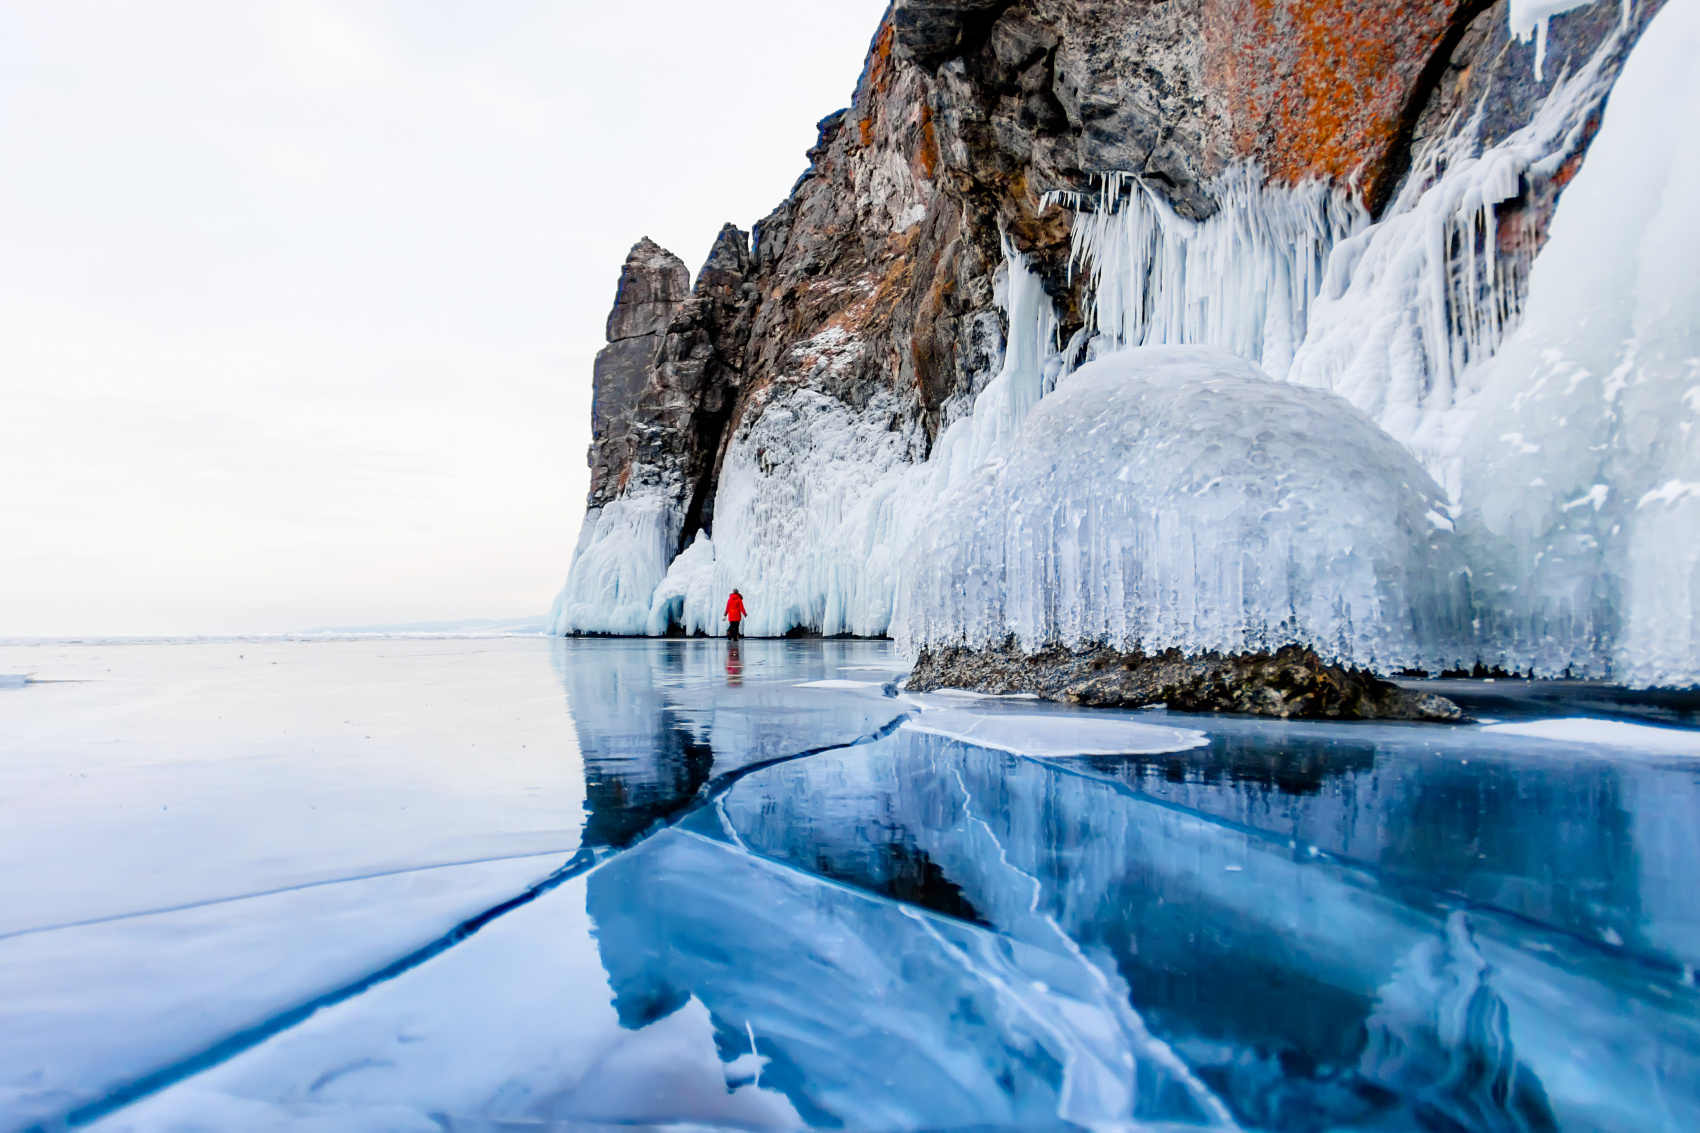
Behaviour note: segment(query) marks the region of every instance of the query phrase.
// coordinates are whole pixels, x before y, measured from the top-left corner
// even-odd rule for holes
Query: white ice
[[[1686,487],[1700,478],[1700,320],[1700,234],[1700,131],[1671,126],[1700,120],[1700,5],[1677,1],[1655,15],[1621,73],[1587,160],[1558,204],[1548,245],[1534,264],[1523,326],[1485,371],[1473,427],[1465,439],[1463,500],[1478,585],[1493,612],[1488,631],[1513,668],[1610,678],[1634,685],[1688,685],[1700,680],[1700,500]]]
[[[1700,755],[1700,732],[1689,731],[1594,718],[1563,718],[1487,725],[1481,730],[1489,733],[1538,738],[1569,744],[1578,744],[1666,755]]]
[[[1406,451],[1343,400],[1325,393],[1267,379],[1251,362],[1211,347],[1143,347],[1107,357],[1081,368],[1033,411],[1009,449],[935,504],[906,563],[894,635],[901,648],[997,644],[1012,635],[1028,651],[1052,645],[1240,652],[1304,643],[1336,657],[1379,668],[1454,666],[1468,618],[1458,555],[1438,489]]]
[[[1521,194],[1529,175],[1550,176],[1575,152],[1606,92],[1600,69],[1615,44],[1609,42],[1581,72],[1558,82],[1529,124],[1488,149],[1479,140],[1485,102],[1452,134],[1423,152],[1404,188],[1380,221],[1337,245],[1314,303],[1310,331],[1294,361],[1290,380],[1330,390],[1345,397],[1416,454],[1437,480],[1456,497],[1460,478],[1458,447],[1469,417],[1465,404],[1480,386],[1479,364],[1492,357],[1522,313],[1512,273],[1516,264],[1497,255],[1499,222],[1494,209]]]
[[[714,589],[714,545],[708,534],[699,532],[693,542],[673,560],[664,579],[653,593],[646,628],[649,636],[663,636],[676,624],[688,635],[720,636],[722,629],[725,596]]]
[[[1518,41],[1527,43],[1532,36],[1536,42],[1535,63],[1535,76],[1538,82],[1543,79],[1547,37],[1551,18],[1573,9],[1590,5],[1599,0],[1510,0],[1507,6],[1509,30]],[[1621,0],[1623,18],[1626,23],[1632,12],[1633,0]]]
[[[962,710],[926,711],[904,723],[905,730],[945,736],[978,746],[1034,757],[1055,757],[1128,754],[1153,754],[1182,751],[1208,745],[1208,734],[1197,730],[1154,725],[1112,716],[1100,717],[1048,714],[978,713]]]
[[[814,681],[798,683],[795,687],[849,691],[863,691],[883,688],[888,682],[852,680],[848,679],[824,679]]]
[[[1092,348],[1099,353],[1146,345],[1184,344],[1221,346],[1255,362],[1270,376],[1284,380],[1304,338],[1332,247],[1368,223],[1368,214],[1344,192],[1311,182],[1294,189],[1267,185],[1255,166],[1233,168],[1212,185],[1220,208],[1201,223],[1177,215],[1161,193],[1131,174],[1107,174],[1093,208],[1079,210],[1072,232],[1072,263],[1087,270],[1089,280],[1087,321],[1097,334]],[[1061,194],[1054,199],[1085,205],[1079,195]]]
[[[576,631],[638,636],[647,632],[654,595],[675,556],[683,518],[676,503],[665,493],[646,486],[586,514],[567,580],[547,616],[545,627],[549,634],[564,634]]]

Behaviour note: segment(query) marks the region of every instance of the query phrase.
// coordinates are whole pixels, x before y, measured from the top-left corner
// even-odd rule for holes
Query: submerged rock
[[[1312,649],[1290,646],[1271,653],[1185,655],[1177,648],[1155,655],[1104,648],[1069,649],[1054,647],[1027,654],[1013,641],[978,650],[961,647],[922,651],[907,682],[909,691],[929,691],[948,687],[995,694],[1032,693],[1047,699],[1101,707],[1137,707],[1160,704],[1185,712],[1232,712],[1287,718],[1407,720],[1458,723],[1466,720],[1458,705],[1440,696],[1407,690],[1365,671],[1325,662]]]

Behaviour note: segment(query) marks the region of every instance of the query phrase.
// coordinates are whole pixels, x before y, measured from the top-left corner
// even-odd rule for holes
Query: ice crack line
[[[301,1023],[319,1011],[337,1005],[400,976],[467,939],[497,919],[527,905],[561,885],[633,849],[661,830],[669,829],[704,807],[713,805],[745,776],[780,764],[877,742],[893,734],[912,714],[902,713],[881,727],[845,743],[836,743],[751,763],[705,782],[695,800],[621,848],[582,846],[566,864],[518,894],[461,922],[448,932],[378,970],[228,1036],[199,1052],[112,1089],[100,1098],[25,1128],[21,1133],[53,1133],[87,1125],[220,1064]]]

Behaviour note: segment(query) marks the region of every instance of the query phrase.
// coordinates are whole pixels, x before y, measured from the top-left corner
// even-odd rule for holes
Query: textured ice
[[[1690,488],[1700,475],[1700,264],[1700,131],[1669,126],[1700,119],[1700,5],[1674,2],[1656,15],[1623,68],[1586,162],[1559,202],[1549,242],[1533,266],[1523,325],[1484,371],[1473,423],[1464,441],[1461,530],[1468,537],[1476,587],[1487,610],[1483,630],[1510,668],[1610,678],[1635,685],[1690,685],[1700,680],[1700,501]]]
[[[1093,207],[1079,211],[1072,232],[1072,263],[1088,271],[1087,321],[1098,333],[1091,346],[1096,354],[1145,345],[1184,344],[1221,346],[1255,362],[1271,377],[1286,379],[1296,351],[1306,337],[1311,305],[1320,290],[1332,247],[1369,222],[1367,214],[1344,192],[1312,182],[1293,189],[1266,185],[1255,166],[1233,168],[1212,185],[1219,209],[1201,223],[1177,215],[1160,192],[1130,174],[1107,174]],[[1086,199],[1073,193],[1054,197],[1084,207]]]
[[[1590,718],[1565,718],[1486,725],[1483,730],[1490,733],[1531,737],[1567,743],[1591,745],[1659,754],[1700,755],[1700,733],[1680,729],[1656,727],[1619,721]]]
[[[1340,393],[1411,450],[1454,496],[1460,480],[1458,445],[1468,414],[1460,408],[1479,388],[1478,364],[1491,357],[1521,314],[1516,262],[1498,255],[1499,206],[1519,196],[1530,173],[1550,175],[1574,153],[1606,93],[1600,68],[1617,44],[1609,41],[1581,72],[1558,83],[1529,124],[1485,150],[1478,139],[1487,104],[1481,104],[1461,130],[1426,151],[1401,192],[1379,222],[1338,244],[1314,305],[1310,331],[1292,366],[1291,380]]]
[[[0,1065],[35,1069],[0,1086],[0,1129],[81,1126],[88,1086],[130,1081],[181,1054],[184,1039],[239,1041],[96,1126],[105,1130],[469,1130],[637,1128],[1060,1129],[1605,1129],[1652,1133],[1700,1127],[1700,1036],[1692,972],[1700,960],[1700,782],[1686,759],[1602,759],[1566,740],[1427,726],[1211,718],[1207,745],[1041,761],[891,723],[949,699],[797,687],[897,657],[887,642],[639,641],[293,644],[264,655],[261,673],[182,669],[143,685],[121,659],[111,679],[9,692],[0,846],[14,846],[25,809],[51,811],[34,824],[35,866],[89,907],[121,910],[137,877],[220,870],[219,810],[294,818],[268,777],[237,777],[187,817],[208,832],[201,846],[147,841],[155,811],[102,844],[102,784],[19,779],[19,762],[125,765],[127,745],[90,739],[130,734],[142,773],[176,746],[182,762],[217,765],[263,722],[337,795],[371,732],[389,768],[355,816],[377,822],[377,853],[411,852],[455,811],[429,805],[415,778],[439,780],[446,800],[486,820],[532,805],[492,790],[564,767],[584,788],[545,806],[582,822],[586,872],[494,918],[428,960],[269,1031],[278,991],[375,971],[412,933],[534,878],[525,868],[461,867],[288,891],[161,918],[130,917],[0,941]],[[1080,723],[1169,729],[1183,720],[1055,707],[1003,716],[1044,719],[1037,739],[1067,738]],[[291,821],[259,840],[298,871],[327,833]],[[50,892],[8,867],[8,914],[25,922]],[[10,663],[54,676],[96,676],[117,657],[84,650],[80,669]],[[108,1076],[56,1094],[63,1081],[97,1065]],[[1507,698],[1529,713],[1544,703],[1533,689]],[[352,745],[323,724],[362,721]],[[314,672],[333,647],[360,659]],[[1005,711],[982,697],[967,714],[991,720]]]
[[[1387,843],[1380,861],[1336,863],[1295,845],[1293,823],[1300,812],[1337,805],[1333,788],[1279,794],[1235,774],[1197,775],[1213,765],[1201,750],[1156,761],[1151,780],[1216,796],[1244,793],[1252,805],[1242,821],[1222,821],[1183,805],[1157,801],[1117,780],[1132,762],[1059,767],[904,731],[889,745],[767,769],[738,784],[724,804],[732,836],[764,856],[875,891],[899,890],[1035,948],[1063,950],[1099,967],[1109,997],[1130,1003],[1154,1033],[1245,1128],[1295,1128],[1295,1111],[1313,1128],[1423,1128],[1438,1121],[1458,1129],[1676,1129],[1700,1119],[1694,1088],[1696,1026],[1674,972],[1657,992],[1633,992],[1634,979],[1595,946],[1494,911],[1491,899],[1462,913],[1444,896],[1407,903],[1409,884],[1383,885],[1378,877],[1389,860],[1431,880],[1451,839],[1505,854],[1505,873],[1480,878],[1489,895],[1516,898],[1518,883],[1538,888],[1544,855],[1565,852],[1572,832],[1526,810],[1516,847],[1502,846],[1481,828],[1482,800],[1442,761],[1392,794],[1362,788],[1359,813],[1334,814],[1323,828]],[[1386,729],[1382,746],[1424,748],[1410,733]],[[917,875],[948,879],[918,893]],[[1410,839],[1410,821],[1421,821],[1429,838]],[[1337,725],[1319,749],[1344,739]],[[1600,979],[1604,962],[1621,974]]]
[[[896,634],[902,648],[999,643],[1012,634],[1025,649],[1098,643],[1156,651],[1171,647],[1232,652],[1305,644],[1342,658],[1380,668],[1455,663],[1468,615],[1458,554],[1438,489],[1405,450],[1344,401],[1323,392],[1268,380],[1254,365],[1220,348],[1145,346],[1087,364],[1036,407],[1005,456],[982,466],[967,483],[937,501],[906,564]]]
[[[699,532],[693,543],[673,560],[663,581],[654,591],[646,627],[649,636],[663,636],[674,626],[680,627],[688,635],[718,636],[722,629],[726,595],[714,588],[714,545],[707,534]]]
[[[905,722],[903,729],[949,737],[979,746],[1035,757],[1134,754],[1151,754],[1182,751],[1207,745],[1209,736],[1198,730],[1155,725],[1112,716],[1088,719],[1050,714],[983,713],[959,710],[927,711]]]
[[[665,578],[676,553],[682,517],[668,497],[641,490],[587,513],[565,586],[555,600],[545,622],[546,632],[553,634],[583,632],[641,636],[648,630],[655,591]]]

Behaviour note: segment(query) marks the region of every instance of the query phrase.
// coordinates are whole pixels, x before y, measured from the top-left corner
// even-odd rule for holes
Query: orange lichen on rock
[[[1450,34],[1481,9],[1478,0],[1430,0],[1394,5],[1368,0],[1205,0],[1205,67],[1207,83],[1225,114],[1233,158],[1257,160],[1272,179],[1293,184],[1312,178],[1327,178],[1353,184],[1365,203],[1378,204],[1399,174],[1399,150],[1421,97],[1429,64]]]

